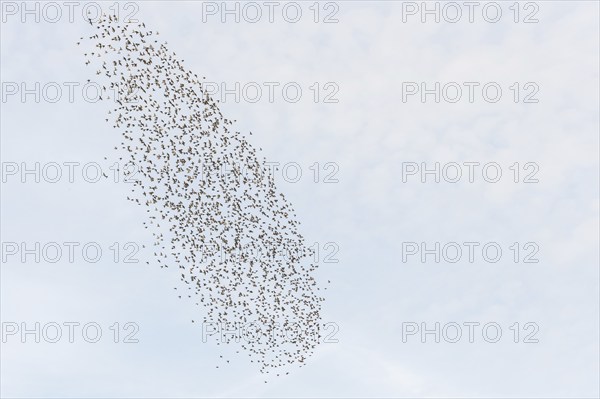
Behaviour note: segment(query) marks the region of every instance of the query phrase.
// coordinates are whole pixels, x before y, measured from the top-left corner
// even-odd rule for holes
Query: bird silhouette
[[[115,108],[107,113],[113,127],[121,132],[122,140],[116,148],[137,171],[128,201],[145,208],[148,218],[143,227],[153,229],[156,266],[177,271],[182,285],[175,287],[179,299],[193,298],[201,309],[203,322],[219,323],[222,329],[246,327],[246,336],[240,344],[264,374],[275,368],[298,364],[302,366],[320,342],[320,323],[323,298],[314,275],[317,267],[312,261],[315,250],[308,247],[292,205],[277,187],[264,159],[242,133],[234,130],[233,121],[224,117],[216,101],[203,89],[203,79],[183,66],[183,62],[158,39],[158,33],[146,28],[145,24],[120,23],[116,16],[104,15],[95,22],[89,21],[96,33],[78,41],[92,47],[84,55],[86,65],[93,64],[102,83],[102,92],[113,91]],[[225,335],[227,344],[237,340],[231,335]],[[250,329],[249,322],[260,327]]]

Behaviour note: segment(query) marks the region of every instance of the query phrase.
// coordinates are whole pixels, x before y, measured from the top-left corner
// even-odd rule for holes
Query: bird
[[[121,134],[121,141],[113,147],[119,157],[135,167],[135,172],[128,175],[133,184],[127,199],[132,205],[145,207],[147,218],[143,225],[154,237],[154,263],[166,272],[178,271],[177,298],[184,300],[193,299],[205,322],[216,322],[223,328],[237,326],[235,336],[229,335],[220,343],[237,344],[264,373],[294,365],[303,366],[319,345],[323,297],[316,276],[318,265],[314,260],[315,249],[308,246],[292,204],[278,186],[259,145],[251,142],[252,131],[247,135],[235,130],[235,119],[225,118],[216,100],[204,88],[204,79],[185,67],[183,61],[143,23],[120,23],[116,16],[103,14],[95,21],[88,19],[95,31],[92,35],[82,37],[77,44],[90,47],[84,53],[86,67],[92,64],[104,90],[111,89],[116,95],[100,97],[112,106],[105,119]],[[252,322],[261,328],[252,331]]]

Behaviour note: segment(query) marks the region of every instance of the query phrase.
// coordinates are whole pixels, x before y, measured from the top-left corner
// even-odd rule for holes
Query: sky
[[[372,1],[303,2],[274,4],[226,2],[162,1],[75,3],[72,22],[64,2],[38,2],[39,15],[23,13],[23,3],[2,1],[0,157],[2,163],[0,305],[2,328],[0,371],[2,397],[173,397],[474,397],[599,397],[599,349],[599,4],[593,1],[481,2],[470,12],[465,3],[426,2],[427,10],[439,9],[439,21],[418,2]],[[104,121],[111,104],[94,101],[94,86],[87,93],[83,88],[94,76],[76,42],[94,30],[82,16],[81,9],[115,11],[115,4],[121,16],[135,19],[156,30],[189,69],[206,78],[224,114],[240,132],[252,132],[251,141],[268,161],[290,166],[288,175],[275,175],[277,186],[294,205],[306,242],[316,243],[320,253],[317,279],[325,283],[322,319],[335,332],[301,368],[290,368],[289,375],[265,377],[245,355],[235,355],[236,348],[203,339],[202,326],[190,321],[202,315],[191,300],[179,299],[173,289],[179,278],[177,271],[161,269],[153,259],[151,234],[143,227],[144,211],[125,199],[130,188],[121,176],[93,183],[96,164],[113,177],[114,150],[122,134]],[[103,251],[98,262],[87,261],[81,249],[89,242]],[[34,248],[40,242],[40,262],[22,251]],[[81,331],[90,322],[103,333],[95,344],[93,330]],[[63,255],[53,263],[54,248],[47,243],[60,243]],[[77,243],[71,263],[65,242]],[[40,323],[39,344],[35,333],[23,334],[23,328],[33,330]],[[233,360],[227,366],[218,362],[223,352]],[[67,325],[77,323],[70,343]],[[57,323],[63,334],[52,343]],[[131,251],[138,263],[124,261]],[[62,176],[54,180],[57,163]]]

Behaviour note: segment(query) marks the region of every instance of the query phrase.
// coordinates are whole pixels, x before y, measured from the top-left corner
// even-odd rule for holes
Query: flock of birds
[[[96,22],[89,21],[96,31],[76,44],[88,46],[85,65],[96,65],[96,78],[103,82],[101,99],[114,101],[115,108],[109,111],[109,118],[122,135],[122,142],[114,148],[139,169],[129,200],[145,208],[149,219],[144,224],[153,231],[156,263],[163,268],[176,269],[181,278],[178,295],[194,299],[203,309],[203,322],[221,323],[228,328],[256,323],[261,329],[256,339],[243,339],[238,344],[265,373],[293,364],[302,366],[320,342],[321,303],[323,299],[314,276],[317,265],[311,264],[312,252],[299,231],[299,222],[291,204],[275,185],[273,177],[246,137],[232,128],[234,121],[224,118],[217,103],[204,91],[200,77],[185,68],[180,60],[157,38],[158,32],[147,30],[144,23],[120,23],[115,16],[104,15]],[[246,256],[248,248],[269,251],[267,257]],[[279,248],[295,248],[286,257],[274,256]],[[225,164],[233,166],[228,173],[218,173]],[[228,335],[228,342],[235,339]]]

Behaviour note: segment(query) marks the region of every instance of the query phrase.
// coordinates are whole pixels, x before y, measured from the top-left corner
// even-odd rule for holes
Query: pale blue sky
[[[338,24],[314,24],[308,8],[313,2],[301,3],[306,16],[298,23],[223,23],[211,17],[203,24],[201,2],[139,2],[138,18],[160,33],[189,69],[213,82],[298,82],[306,90],[300,102],[227,102],[220,108],[228,119],[236,119],[239,131],[253,131],[252,142],[268,160],[300,163],[306,172],[314,162],[339,164],[339,184],[315,184],[308,177],[293,185],[279,179],[279,187],[293,203],[308,242],[339,243],[338,264],[323,264],[317,278],[333,281],[325,295],[323,321],[339,324],[338,344],[322,344],[306,366],[265,383],[256,366],[239,355],[229,367],[214,368],[222,349],[201,340],[201,327],[189,322],[199,314],[193,303],[179,300],[172,290],[179,276],[153,265],[151,253],[140,253],[141,264],[114,264],[108,256],[98,263],[3,263],[1,273],[1,322],[97,321],[105,331],[115,322],[136,322],[140,327],[138,344],[115,344],[108,338],[96,343],[20,343],[17,337],[2,344],[1,396],[10,397],[422,397],[599,397],[598,324],[599,311],[598,234],[599,31],[597,2],[537,2],[539,24],[514,23],[508,7],[514,2],[501,2],[504,17],[494,25],[476,16],[475,23],[420,23],[417,18],[403,24],[401,2],[339,2]],[[127,187],[123,184],[74,182],[24,184],[13,178],[1,186],[2,242],[98,241],[106,248],[114,242],[152,243],[152,236],[143,228],[144,212],[126,201]],[[85,103],[77,93],[75,103],[21,102],[13,96],[1,104],[1,162],[104,162],[120,135],[103,121],[109,105]],[[83,82],[94,77],[75,42],[91,29],[85,22],[23,23],[15,16],[1,24],[1,82]],[[402,184],[402,162],[470,162],[498,162],[506,175],[499,183],[421,183],[415,179]],[[429,242],[497,241],[506,252],[498,263],[401,261],[402,242]],[[402,82],[498,82],[505,91],[499,103],[474,102],[440,103],[402,102]],[[499,322],[504,338],[494,345],[477,338],[475,343],[421,343],[419,338],[402,343],[402,322],[470,322]],[[514,82],[534,82],[540,87],[537,104],[513,103],[509,88]],[[536,162],[538,184],[513,183],[507,168],[514,163]],[[537,242],[539,263],[513,263],[508,247],[514,243]],[[336,82],[338,104],[314,103],[308,88],[315,82]],[[514,322],[539,324],[538,344],[513,343],[510,327]]]

